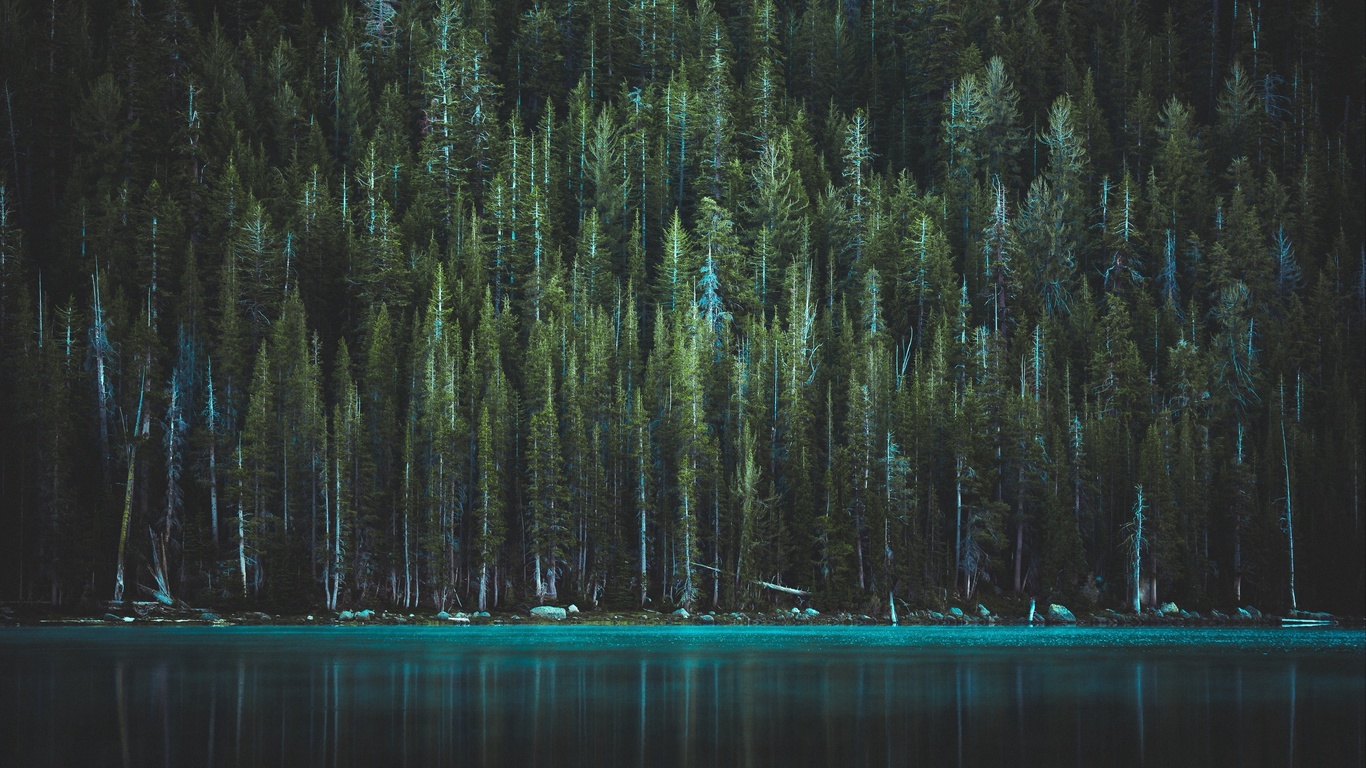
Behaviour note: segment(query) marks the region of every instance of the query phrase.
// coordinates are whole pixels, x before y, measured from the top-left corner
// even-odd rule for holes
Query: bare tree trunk
[[[247,569],[245,550],[245,533],[243,496],[240,479],[239,481],[237,509],[239,544],[238,550],[240,575],[242,583],[242,593],[244,599],[248,595]],[[237,452],[237,460],[239,476],[242,470],[242,462],[240,437]]]
[[[332,593],[331,597],[334,611],[339,600],[340,586],[343,580],[342,567],[343,562],[342,535],[342,499],[340,469],[340,463],[334,460],[335,468],[335,497],[333,501],[332,548]]]
[[[114,597],[114,602],[122,602],[125,588],[125,575],[124,564],[126,547],[131,515],[133,493],[136,446],[130,445],[127,463],[127,475],[125,489],[125,496],[121,523]]]
[[[543,582],[542,573],[541,555],[538,551],[534,556],[534,576],[535,594],[538,602],[543,602],[546,596],[546,590]]]
[[[94,297],[93,320],[94,325],[93,330],[95,338],[91,341],[94,347],[95,357],[100,448],[102,474],[107,484],[110,480],[109,403],[110,395],[106,357],[110,351],[104,324],[105,323],[97,270],[92,279]]]
[[[1024,470],[1022,466],[1018,474],[1019,480],[1017,488],[1017,502],[1015,534],[1014,573],[1014,590],[1017,595],[1023,591],[1022,567],[1024,520],[1023,487],[1024,483]]]
[[[410,532],[411,502],[411,461],[405,461],[403,516],[403,547],[404,569],[404,606],[411,608],[414,604],[414,580],[411,551]]]
[[[284,531],[286,535],[289,533],[290,527],[289,498],[290,475],[289,468],[289,438],[287,434],[282,441],[281,474],[280,478],[282,491],[282,514]]]
[[[962,491],[962,473],[964,461],[963,457],[957,457],[956,462],[956,473],[955,482],[956,502],[955,539],[954,582],[956,587],[962,567],[962,522],[963,514]]]
[[[646,487],[643,467],[645,462],[642,456],[640,475],[638,479],[639,553],[639,584],[641,605],[643,608],[648,598],[647,526],[646,495]]]
[[[320,486],[319,481],[319,465],[318,448],[315,444],[313,454],[311,458],[310,485],[310,513],[309,546],[310,569],[312,576],[316,580],[318,573],[319,558],[317,542],[317,530],[316,521]],[[326,478],[324,475],[321,485],[322,493],[326,495]],[[325,457],[322,462],[325,468]]]
[[[326,555],[323,559],[323,568],[322,572],[326,606],[328,610],[335,610],[335,598],[333,589],[332,572],[333,556],[332,558],[333,538],[329,484],[326,479],[322,487],[324,514],[324,544]]]
[[[684,557],[685,579],[684,594],[683,598],[685,607],[691,604],[694,592],[691,547],[691,539],[689,494],[685,494],[683,511],[684,523]]]
[[[1141,555],[1144,542],[1143,531],[1143,526],[1145,505],[1142,484],[1137,486],[1137,499],[1135,507],[1134,528],[1132,543],[1132,554],[1133,604],[1133,609],[1136,614],[1141,612],[1143,589],[1141,578]]]
[[[863,536],[862,523],[860,519],[856,523],[855,533],[856,545],[857,571],[860,590],[866,589],[865,571],[864,567]]]
[[[714,570],[719,574],[713,578],[712,599],[712,609],[719,608],[719,586],[721,581],[719,577],[721,561],[720,552],[719,500],[717,494],[713,490],[713,556]]]
[[[210,495],[211,529],[212,541],[216,552],[219,545],[218,485],[217,480],[216,453],[216,435],[211,434],[209,443],[209,475]]]
[[[1234,575],[1235,601],[1241,603],[1241,576],[1242,563],[1241,540],[1241,533],[1235,525],[1234,552]]]
[[[144,419],[143,408],[146,389],[146,367],[144,363],[140,380],[138,407],[133,429],[134,433],[128,441],[127,475],[126,479],[124,508],[121,522],[114,598],[114,602],[122,602],[125,590],[125,577],[124,562],[131,515],[136,461],[137,433],[140,431],[145,434],[150,426]]]
[[[1284,416],[1282,412],[1281,423],[1281,430],[1283,447],[1286,499],[1286,529],[1288,538],[1290,593],[1292,611],[1298,611],[1295,588],[1295,562],[1294,539],[1293,516],[1289,467],[1289,462],[1284,423]]]
[[[1014,591],[1018,594],[1023,591],[1022,566],[1023,538],[1023,527],[1022,510],[1016,520],[1015,533],[1014,570],[1013,576],[1014,578]]]

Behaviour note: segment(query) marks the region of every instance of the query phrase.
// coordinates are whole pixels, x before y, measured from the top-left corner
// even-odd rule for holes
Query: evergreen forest
[[[546,603],[665,610],[753,610],[787,604],[795,588],[824,610],[883,611],[891,600],[916,608],[1012,597],[1127,610],[1159,604],[1362,612],[1365,584],[1366,336],[1363,8],[1346,0],[1089,0],[233,0],[0,0],[0,598],[79,608],[114,599],[287,609],[495,610]]]

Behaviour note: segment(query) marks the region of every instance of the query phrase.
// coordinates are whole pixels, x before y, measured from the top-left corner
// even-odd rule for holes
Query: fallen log
[[[785,593],[800,596],[810,596],[810,592],[780,585],[760,580],[754,580],[754,583],[764,587]]]
[[[1337,623],[1331,619],[1288,618],[1290,617],[1281,618],[1280,622],[1282,627],[1320,627],[1331,626]]]
[[[771,589],[785,593],[800,596],[810,596],[810,592],[756,579],[752,583]],[[723,573],[719,569],[700,563],[690,561],[690,565],[706,569],[718,573]]]

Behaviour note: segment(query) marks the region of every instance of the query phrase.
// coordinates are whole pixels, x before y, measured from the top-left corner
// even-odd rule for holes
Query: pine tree
[[[780,270],[798,247],[808,200],[799,175],[793,165],[791,133],[783,131],[781,135],[770,137],[761,145],[758,158],[749,174],[750,193],[740,208],[745,225],[741,233],[749,235],[749,247],[757,282],[755,293],[764,310],[768,312],[771,294],[780,283]]]
[[[430,186],[439,225],[448,231],[456,226],[456,219],[461,215],[456,199],[465,180],[465,158],[462,154],[460,113],[461,85],[458,55],[463,37],[464,25],[459,4],[450,0],[444,0],[438,4],[432,17],[427,43],[428,59],[424,66],[424,107],[423,112],[424,128],[420,156],[425,178]]]
[[[1024,142],[1023,133],[1019,125],[1019,95],[1005,68],[1005,62],[998,56],[993,56],[987,64],[980,81],[979,105],[981,125],[975,138],[980,144],[983,181],[1000,178],[1007,187],[1012,187],[1018,176],[1018,154]]]
[[[360,394],[351,374],[352,362],[346,342],[343,338],[338,344],[334,367],[334,391],[331,417],[329,513],[325,527],[324,581],[327,607],[335,611],[343,594],[343,585],[349,585],[358,597],[357,567],[360,563],[360,551],[357,546],[357,519],[361,504],[363,482],[359,468],[365,448]]]
[[[1211,219],[1208,191],[1203,179],[1205,172],[1204,152],[1199,140],[1190,108],[1173,96],[1162,108],[1156,130],[1157,144],[1154,160],[1154,181],[1149,186],[1149,193],[1153,199],[1153,227],[1170,228],[1180,239],[1188,231]]]
[[[983,108],[983,96],[976,73],[970,73],[957,80],[947,94],[941,126],[943,153],[943,173],[950,188],[948,195],[955,208],[954,222],[960,225],[965,240],[970,226],[969,203],[975,181],[979,178],[982,158],[981,135],[984,121]]]
[[[1020,220],[1020,236],[1023,250],[1036,255],[1033,270],[1034,288],[1046,312],[1051,315],[1069,313],[1075,289],[1077,258],[1083,247],[1079,224],[1085,209],[1083,182],[1086,152],[1072,117],[1072,100],[1061,96],[1050,109],[1048,127],[1041,140],[1049,147],[1049,164],[1046,172],[1031,184]]]
[[[738,184],[734,144],[735,121],[732,89],[734,81],[732,55],[727,48],[729,37],[723,29],[719,18],[707,14],[705,6],[699,9],[697,19],[704,73],[696,107],[699,142],[698,146],[699,174],[696,178],[696,195],[729,204]]]
[[[693,275],[697,274],[697,258],[692,243],[692,239],[683,225],[679,211],[675,209],[665,236],[663,247],[663,256],[656,279],[656,300],[661,306],[662,311],[671,315],[686,307],[692,300]]]
[[[267,326],[277,318],[286,292],[285,254],[277,241],[272,223],[262,204],[253,200],[246,206],[241,224],[234,231],[228,246],[232,261],[231,267],[237,286],[237,304],[249,324],[251,338],[256,342],[263,338]]]
[[[394,554],[393,545],[402,541],[399,530],[403,515],[397,513],[399,508],[399,461],[401,447],[398,355],[387,305],[382,304],[373,309],[368,326],[368,338],[363,375],[359,384],[365,439],[360,461],[362,480],[361,505],[357,512],[357,553],[359,566],[354,574],[361,593],[380,589],[379,578],[388,577],[392,590],[397,578],[395,561],[383,554]]]
[[[671,543],[671,591],[676,602],[684,608],[691,608],[700,593],[696,565],[702,558],[700,519],[706,503],[705,493],[709,443],[702,377],[705,348],[712,335],[696,314],[690,313],[687,321],[677,323],[672,346],[672,368],[669,379],[672,408],[671,428],[677,440],[676,469],[676,517],[673,525],[674,539]]]
[[[561,561],[567,553],[568,515],[564,459],[560,445],[559,404],[555,395],[555,362],[551,352],[555,329],[551,323],[539,322],[532,327],[527,376],[528,381],[529,433],[527,440],[527,457],[529,522],[528,533],[534,565],[535,594],[538,600],[554,600],[558,597],[557,582]]]
[[[273,422],[276,416],[272,401],[274,388],[271,378],[271,362],[268,342],[262,342],[258,348],[248,398],[244,424],[237,449],[237,540],[243,585],[243,597],[261,597],[264,588],[266,568],[275,564],[265,560],[266,548],[265,539],[274,533],[279,510],[275,508],[278,465],[274,457],[275,450]],[[248,565],[252,576],[249,585],[247,573]]]
[[[552,594],[584,604],[756,605],[775,596],[754,584],[801,584],[834,609],[888,597],[927,606],[995,584],[1096,607],[1122,599],[1104,582],[1132,565],[1122,543],[1141,484],[1147,546],[1139,550],[1141,601],[1351,604],[1361,560],[1360,344],[1366,307],[1360,183],[1343,86],[1326,65],[1351,25],[1319,8],[1280,20],[1239,3],[1231,30],[1205,11],[1144,15],[1133,7],[985,9],[980,3],[591,1],[564,5],[376,0],[280,10],[253,0],[213,22],[170,0],[98,13],[9,13],[0,44],[0,97],[0,435],[0,593],[69,605],[86,589],[189,603],[246,597],[265,607],[458,605],[482,591],[485,606]],[[96,21],[113,31],[107,51],[91,41]],[[1281,539],[1276,520],[1294,522],[1294,546]]]
[[[414,353],[413,376],[415,383],[411,407],[417,430],[418,471],[423,490],[421,519],[422,531],[420,547],[423,569],[433,602],[439,610],[444,610],[453,598],[457,585],[457,558],[461,542],[459,538],[465,504],[465,487],[460,446],[468,442],[468,426],[463,406],[464,384],[460,356],[461,330],[452,313],[451,298],[442,266],[438,262],[432,277],[427,306],[412,345]]]
[[[478,609],[485,612],[492,603],[497,603],[497,558],[503,542],[505,524],[503,517],[502,463],[498,444],[494,435],[494,417],[489,402],[481,406],[475,442],[478,448],[478,472],[476,488],[475,515],[476,532],[474,542],[478,565]],[[495,376],[495,388],[501,384],[501,376]],[[494,595],[489,595],[489,586],[493,587]],[[493,406],[498,404],[495,396]]]

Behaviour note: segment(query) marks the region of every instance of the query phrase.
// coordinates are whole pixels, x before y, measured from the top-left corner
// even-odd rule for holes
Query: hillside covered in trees
[[[955,0],[586,0],[538,3],[479,0],[4,1],[0,3],[0,598],[85,606],[112,598],[292,607],[493,608],[553,601],[595,605],[747,609],[779,597],[758,581],[810,590],[822,607],[932,606],[998,592],[1114,607],[1174,599],[1183,605],[1362,610],[1366,250],[1363,245],[1363,10],[1354,2]]]

